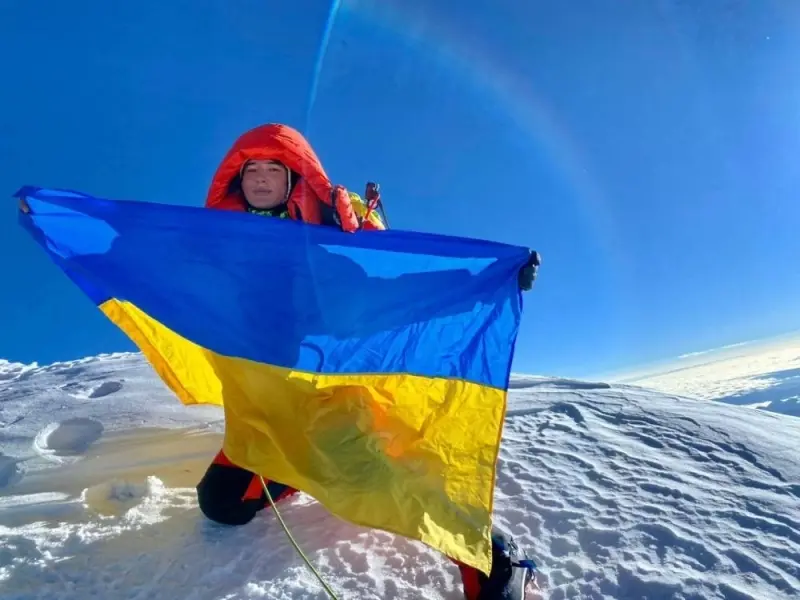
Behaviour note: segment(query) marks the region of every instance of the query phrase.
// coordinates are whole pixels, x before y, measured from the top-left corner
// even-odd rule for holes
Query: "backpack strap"
[[[342,186],[338,185],[332,189],[330,197],[330,204],[320,202],[320,223],[324,225],[335,226],[346,232],[353,232],[361,230],[386,230],[387,226],[376,210],[380,203],[380,196],[374,197],[366,203],[358,194],[349,191]]]
[[[360,221],[353,207],[353,204],[347,190],[342,186],[336,184],[331,191],[329,203],[319,201],[320,218],[319,222],[323,225],[337,227],[343,231],[348,232],[356,232],[360,227]]]

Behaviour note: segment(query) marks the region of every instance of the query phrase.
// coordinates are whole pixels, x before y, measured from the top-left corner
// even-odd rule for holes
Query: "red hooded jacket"
[[[245,211],[247,206],[241,190],[231,188],[232,181],[240,175],[241,167],[249,160],[277,160],[300,177],[287,202],[287,207],[291,218],[313,224],[334,224],[334,213],[343,231],[351,232],[360,229],[385,229],[378,219],[368,219],[362,223],[363,205],[354,208],[352,196],[342,187],[333,185],[328,178],[316,154],[301,133],[288,126],[280,124],[267,124],[255,128],[241,135],[226,154],[213,177],[205,204],[206,207],[227,210]]]

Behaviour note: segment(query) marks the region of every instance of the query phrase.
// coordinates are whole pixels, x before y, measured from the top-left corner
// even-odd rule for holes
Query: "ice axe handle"
[[[380,188],[379,184],[372,182],[368,182],[366,185],[365,199],[370,202],[380,197]]]

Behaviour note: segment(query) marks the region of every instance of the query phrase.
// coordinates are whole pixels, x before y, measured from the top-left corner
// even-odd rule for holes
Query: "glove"
[[[540,254],[536,251],[531,251],[528,259],[518,272],[518,281],[520,289],[524,291],[528,291],[532,289],[535,280],[538,273],[538,269],[541,263],[541,259]]]

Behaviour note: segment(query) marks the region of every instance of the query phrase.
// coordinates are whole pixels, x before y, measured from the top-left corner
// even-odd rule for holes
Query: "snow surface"
[[[800,599],[800,419],[739,406],[675,396],[628,385],[516,376],[513,382],[497,480],[495,521],[529,548],[540,569],[540,591],[529,594],[530,599]],[[150,599],[327,598],[291,546],[273,514],[266,510],[244,528],[226,528],[206,521],[197,508],[194,486],[221,443],[222,412],[214,407],[184,407],[172,396],[138,354],[119,354],[45,366],[0,362],[0,598],[125,598]],[[302,493],[280,506],[297,541],[341,598],[463,599],[456,568],[432,549],[394,535],[350,525],[334,517]]]

